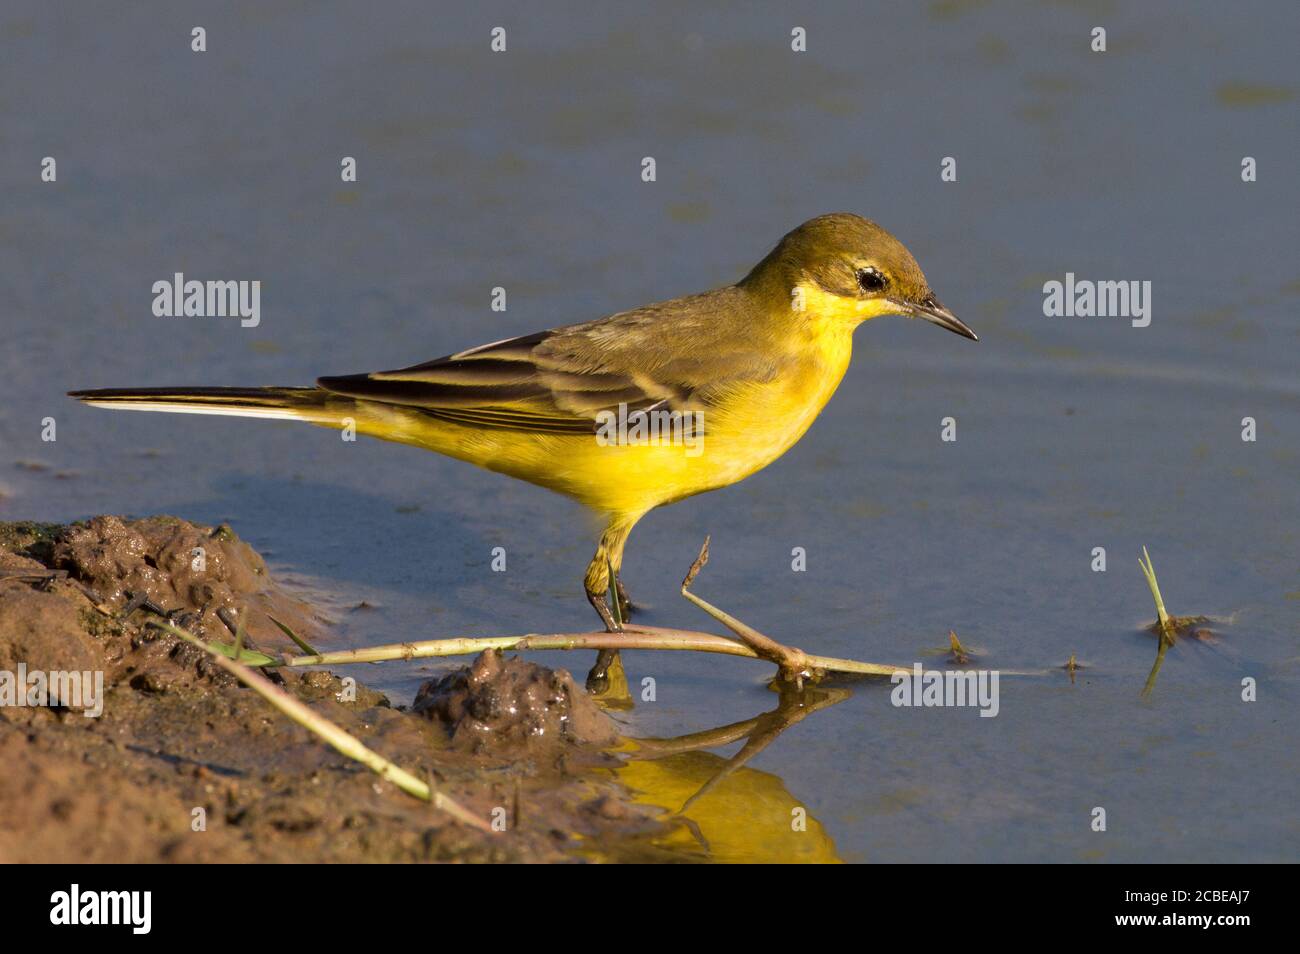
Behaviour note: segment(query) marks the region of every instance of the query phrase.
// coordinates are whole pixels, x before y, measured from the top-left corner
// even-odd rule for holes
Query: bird
[[[865,321],[889,315],[920,319],[975,341],[976,334],[939,301],[905,244],[872,220],[844,212],[817,216],[787,233],[758,264],[734,284],[601,317],[490,343],[397,370],[321,377],[310,387],[146,387],[71,391],[71,398],[101,408],[242,416],[301,421],[424,448],[558,492],[583,504],[604,520],[596,549],[583,577],[584,592],[608,631],[618,632],[634,608],[620,577],[628,534],[648,511],[741,481],[779,458],[801,438],[834,394],[850,363],[854,330]],[[616,653],[603,649],[586,681],[593,691],[606,684]]]

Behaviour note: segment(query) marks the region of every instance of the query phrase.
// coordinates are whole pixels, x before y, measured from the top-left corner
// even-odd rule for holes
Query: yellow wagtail
[[[618,577],[628,534],[640,518],[656,507],[737,482],[777,459],[803,435],[835,391],[850,362],[852,332],[860,322],[883,315],[918,317],[976,341],[976,335],[936,298],[911,253],[885,229],[856,215],[841,213],[814,218],[790,232],[738,284],[482,346],[400,370],[321,378],[314,387],[108,389],[70,392],[78,400],[100,407],[300,420],[422,447],[564,493],[602,515],[607,523],[585,575],[585,592],[609,630],[621,628],[605,601],[613,577],[615,607],[625,619],[630,605]],[[599,684],[614,654],[603,651],[589,681]]]

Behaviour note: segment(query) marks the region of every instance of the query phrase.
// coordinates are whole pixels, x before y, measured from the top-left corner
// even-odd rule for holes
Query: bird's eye
[[[886,280],[882,273],[874,267],[868,266],[857,270],[856,276],[860,288],[865,292],[878,292],[886,286]]]

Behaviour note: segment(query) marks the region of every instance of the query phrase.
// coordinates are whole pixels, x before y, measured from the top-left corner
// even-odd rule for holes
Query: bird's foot
[[[626,621],[630,619],[634,610],[638,610],[641,608],[632,602],[628,593],[621,580],[616,577],[615,593],[619,609],[619,615],[622,620]]]
[[[606,649],[599,652],[596,663],[587,675],[585,685],[588,692],[594,695],[601,695],[607,692],[610,686],[609,670],[618,662],[619,654],[617,650]]]
[[[621,622],[615,618],[605,600],[605,594],[599,594],[588,590],[587,595],[590,602],[597,612],[605,626],[607,632],[621,632],[623,628]]]
[[[601,694],[609,688],[609,670],[619,656],[616,650],[604,649],[599,652],[597,660],[586,679],[586,689],[593,694]],[[605,594],[587,590],[587,597],[605,625],[606,631],[612,633],[621,632],[623,627],[620,621],[616,619],[605,599]]]

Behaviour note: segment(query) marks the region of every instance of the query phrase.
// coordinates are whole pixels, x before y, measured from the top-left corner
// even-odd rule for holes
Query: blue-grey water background
[[[108,512],[228,522],[331,618],[334,647],[438,636],[583,630],[595,622],[579,586],[595,533],[579,507],[541,490],[405,447],[279,422],[113,413],[72,405],[66,389],[129,385],[308,384],[318,375],[396,367],[480,343],[732,282],[798,222],[840,209],[870,215],[910,245],[940,297],[982,335],[977,345],[918,322],[882,318],[858,329],[853,366],[822,418],[790,453],[745,483],[652,513],[632,535],[624,578],[652,624],[710,628],[675,592],[706,531],[715,547],[697,591],[772,635],[823,654],[911,664],[957,631],[987,668],[1052,669],[1077,653],[1079,676],[1003,677],[999,714],[894,708],[888,684],[869,684],[782,735],[755,760],[825,825],[844,860],[1296,860],[1300,838],[1297,320],[1300,292],[1295,3],[1022,4],[945,1],[918,4],[638,5],[267,4],[90,6],[8,2],[0,16],[0,517],[64,520]],[[630,680],[656,679],[657,699],[623,716],[635,734],[674,735],[749,717],[774,706],[763,665],[719,657],[639,653],[626,657]],[[180,271],[189,277],[262,280],[262,323],[153,317],[151,285]],[[1153,282],[1153,322],[1043,317],[1041,285],[1064,276]],[[1135,557],[1149,546],[1171,611],[1219,616],[1217,641],[1176,645],[1149,700],[1139,697],[1156,645],[1138,629],[1154,615]],[[365,672],[403,703],[438,665],[410,663]],[[340,182],[341,157],[357,157],[359,182]],[[538,656],[583,672],[590,656]],[[43,156],[57,158],[58,183],[38,179]],[[808,53],[790,51],[792,27],[807,28]],[[942,157],[958,159],[958,181],[939,181]],[[507,28],[507,52],[489,51],[490,29]],[[1088,49],[1093,26],[1108,29],[1106,53]],[[1256,157],[1259,181],[1241,182],[1242,157]],[[206,27],[208,52],[190,51],[193,26]],[[657,182],[640,181],[642,157],[657,159]],[[509,291],[505,314],[488,307],[496,285]],[[1258,702],[1241,701],[1244,677],[1258,680]],[[489,570],[496,546],[507,549],[507,573]],[[57,442],[40,441],[44,417],[57,419]],[[958,440],[940,441],[940,419],[952,416]],[[792,548],[807,550],[807,572],[791,571]],[[1243,417],[1256,419],[1258,441],[1241,440]],[[1096,806],[1107,809],[1107,832],[1090,830]],[[1106,548],[1107,571],[1092,572],[1093,547]]]

